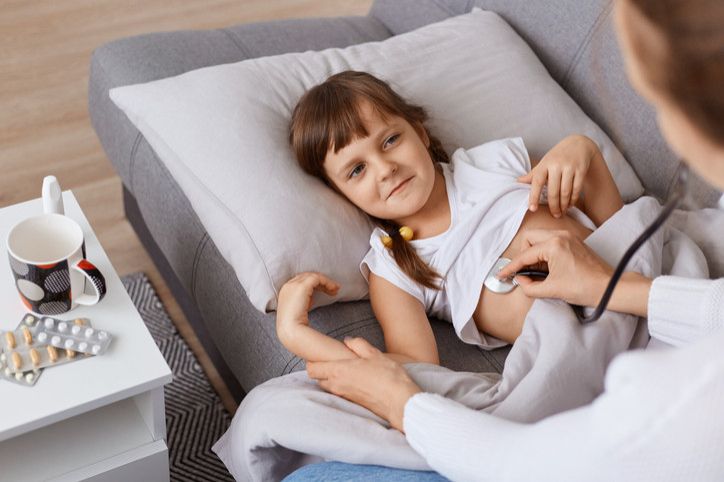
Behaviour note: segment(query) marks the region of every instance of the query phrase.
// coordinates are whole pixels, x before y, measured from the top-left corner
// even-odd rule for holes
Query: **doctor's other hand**
[[[307,372],[310,378],[316,379],[322,389],[365,407],[389,422],[392,427],[402,432],[404,407],[411,396],[422,391],[411,379],[401,364],[387,357],[363,338],[345,338],[344,344],[357,355],[358,359],[326,362],[307,362]]]
[[[524,248],[496,275],[500,279],[513,277],[516,272],[528,266],[547,264],[549,274],[543,281],[534,281],[526,276],[515,276],[516,281],[525,295],[534,298],[552,298],[561,299],[571,304],[593,307],[598,304],[613,273],[613,268],[609,265],[577,237],[566,231],[536,229],[526,231],[523,236]]]

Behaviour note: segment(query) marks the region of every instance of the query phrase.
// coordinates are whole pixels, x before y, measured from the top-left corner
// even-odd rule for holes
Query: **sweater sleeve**
[[[614,359],[606,373],[605,391],[589,405],[557,414],[531,424],[522,424],[477,411],[435,394],[419,393],[410,398],[405,406],[403,424],[408,442],[436,471],[455,481],[515,481],[530,480],[631,482],[669,480],[722,480],[724,464],[720,449],[724,444],[724,417],[720,416],[724,399],[724,359],[720,355],[724,339],[724,330],[704,339],[681,348],[653,352],[637,350],[621,354]]]
[[[694,279],[672,276],[661,276],[654,279],[651,287],[648,304],[648,326],[651,336],[672,345],[679,346],[701,339],[724,327],[724,278],[716,280]]]
[[[573,410],[533,425],[521,424],[470,409],[459,403],[436,394],[420,393],[410,398],[405,407],[403,424],[408,442],[428,463],[434,470],[455,481],[559,480],[572,480],[566,472],[573,468],[562,462],[560,454],[576,454],[579,463],[588,458],[581,453],[590,445],[584,436],[590,433],[591,416],[586,411]]]

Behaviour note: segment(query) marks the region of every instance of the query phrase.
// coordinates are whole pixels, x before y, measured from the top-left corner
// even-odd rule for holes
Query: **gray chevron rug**
[[[215,481],[234,480],[221,462],[211,450],[211,446],[223,433],[229,425],[231,418],[210,383],[193,353],[175,328],[148,279],[142,272],[122,277],[122,282],[172,371],[174,380],[165,387],[165,400],[167,431],[167,443],[169,450],[171,481]]]

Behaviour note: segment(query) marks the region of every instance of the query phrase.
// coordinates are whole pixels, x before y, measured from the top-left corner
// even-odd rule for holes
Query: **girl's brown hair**
[[[724,0],[622,0],[638,10],[650,24],[663,43],[663,48],[657,48],[656,43],[646,39],[642,29],[629,28],[633,51],[638,58],[647,82],[658,92],[666,97],[681,109],[682,113],[696,125],[705,136],[719,146],[724,146]]]
[[[334,75],[305,93],[294,108],[290,126],[290,143],[300,165],[305,172],[319,178],[336,191],[341,193],[324,172],[324,159],[331,148],[335,153],[347,146],[352,140],[369,136],[360,117],[359,106],[361,101],[366,100],[381,117],[396,116],[403,118],[418,130],[423,128],[428,115],[422,107],[408,103],[385,82],[365,72],[345,71]],[[442,277],[431,268],[419,257],[414,249],[399,233],[400,226],[392,220],[386,220],[370,216],[373,221],[390,235],[393,241],[392,254],[401,269],[412,279],[429,288],[440,289],[434,282]],[[438,139],[427,133],[430,141],[429,152],[434,163],[449,162],[449,158]]]

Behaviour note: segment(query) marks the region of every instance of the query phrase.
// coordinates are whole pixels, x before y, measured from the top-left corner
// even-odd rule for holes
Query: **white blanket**
[[[633,316],[608,311],[595,323],[581,325],[569,305],[562,301],[546,299],[534,302],[526,318],[522,332],[510,352],[501,375],[455,372],[430,364],[407,364],[406,369],[423,390],[441,394],[477,410],[482,410],[514,421],[533,422],[553,414],[588,404],[602,392],[606,367],[615,355],[628,349],[644,347],[648,341],[646,322]],[[364,408],[323,391],[301,371],[265,382],[246,395],[229,429],[213,448],[237,480],[279,480],[304,464],[329,460],[429,471],[428,465],[407,443],[404,435]],[[662,274],[707,278],[709,274],[706,258],[695,242],[671,225],[659,230],[637,253],[626,268],[652,278]],[[608,262],[614,266],[632,242],[661,210],[659,203],[649,196],[626,206],[588,237],[585,242]],[[677,213],[678,226],[687,225],[686,214]],[[695,225],[702,229],[711,229],[700,220]]]

